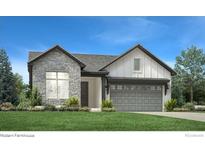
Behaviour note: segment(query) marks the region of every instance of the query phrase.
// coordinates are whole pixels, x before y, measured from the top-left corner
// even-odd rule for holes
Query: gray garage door
[[[115,107],[117,111],[162,111],[162,86],[160,85],[143,85],[123,84],[112,84],[110,87],[110,96],[113,102],[113,106]]]

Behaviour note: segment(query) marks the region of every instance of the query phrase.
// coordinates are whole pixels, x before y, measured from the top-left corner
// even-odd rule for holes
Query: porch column
[[[105,77],[101,77],[102,83],[102,100],[105,100],[105,79],[106,81]]]

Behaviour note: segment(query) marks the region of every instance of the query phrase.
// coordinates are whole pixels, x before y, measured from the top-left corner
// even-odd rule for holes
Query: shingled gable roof
[[[86,54],[72,54],[76,57],[83,62],[86,66],[83,70],[85,71],[94,72],[98,72],[100,68],[101,68],[105,65],[109,63],[114,60],[117,56],[109,55],[102,55]]]
[[[105,55],[83,54],[73,54],[72,52],[72,55],[78,59],[83,63],[86,65],[83,70],[89,72],[99,72],[98,70],[110,62],[114,60],[117,56],[109,55]],[[32,61],[38,57],[45,52],[29,52],[29,58],[28,60],[29,62]],[[104,71],[99,71],[102,72]]]
[[[66,51],[63,49],[63,51],[76,59],[83,64],[84,68],[83,70],[85,71],[92,72],[96,72],[103,71],[106,67],[110,65],[122,57],[126,55],[132,51],[133,49],[138,48],[140,49],[164,67],[169,71],[170,71],[173,76],[174,74],[175,76],[176,72],[166,64],[143,47],[139,44],[131,48],[126,52],[123,54],[119,56],[107,55],[102,55],[84,54],[70,54]],[[46,53],[44,52],[29,52],[29,60],[28,64],[29,64],[34,61]],[[46,51],[47,52],[56,47],[62,49],[60,46],[56,46]]]
[[[40,53],[41,52],[32,52],[32,54],[29,53],[29,60],[28,65],[32,64],[33,62],[37,60],[51,52],[55,49],[58,49],[66,55],[71,58],[75,61],[83,68],[86,66],[85,64],[71,54],[58,45],[57,45],[53,47],[44,52]],[[30,56],[32,55],[33,57]]]
[[[160,59],[155,56],[150,52],[142,46],[139,44],[135,45],[135,46],[131,48],[127,51],[121,55],[117,57],[112,61],[109,63],[105,65],[101,68],[100,67],[99,71],[105,70],[104,69],[112,64],[116,61],[123,57],[134,50],[134,49],[138,48],[149,56],[153,59],[158,63],[168,70],[171,74],[172,75],[176,75],[176,72],[166,64],[160,60]]]

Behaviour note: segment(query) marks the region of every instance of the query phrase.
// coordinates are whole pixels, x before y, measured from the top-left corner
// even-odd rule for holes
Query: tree
[[[19,96],[21,92],[22,93],[24,90],[26,86],[23,82],[22,76],[20,74],[16,73],[14,75],[15,81],[16,91]]]
[[[184,105],[185,101],[184,93],[185,89],[185,86],[182,80],[182,79],[178,73],[177,75],[173,76],[172,79],[172,89],[171,87],[172,92],[171,95],[172,93],[172,98],[175,99],[176,99],[176,106],[178,107],[182,107],[180,106]]]
[[[194,99],[193,97],[194,101],[196,101],[198,105],[205,105],[205,80],[201,81],[203,82],[199,82],[201,83],[195,87],[194,90]]]
[[[42,101],[42,99],[41,95],[36,87],[33,87],[32,90],[30,98],[31,103],[30,101],[31,105],[32,106],[36,106],[41,105]]]
[[[205,55],[202,49],[197,48],[196,46],[192,46],[192,47],[182,51],[181,54],[181,56],[176,57],[176,61],[175,70],[185,87],[189,89],[190,99],[189,99],[192,104],[193,102],[193,95],[194,87],[195,87],[201,83],[204,79],[205,73]]]
[[[16,91],[18,98],[17,102],[15,103],[16,105],[20,103],[22,95],[26,97],[27,98],[29,98],[28,93],[30,90],[28,85],[23,82],[23,79],[21,75],[17,73],[14,74],[15,83]]]
[[[0,103],[5,102],[10,102],[15,103],[17,100],[17,95],[15,85],[15,80],[14,76],[12,72],[12,68],[5,50],[1,49],[0,50]]]

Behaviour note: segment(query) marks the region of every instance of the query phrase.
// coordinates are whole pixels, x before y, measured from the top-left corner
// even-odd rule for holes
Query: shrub
[[[77,107],[73,106],[71,106],[66,108],[65,107],[66,111],[79,111],[79,107],[75,106]]]
[[[81,109],[77,106],[69,106],[64,105],[56,107],[56,110],[59,111],[78,111]]]
[[[30,98],[30,105],[33,106],[40,106],[42,101],[42,98],[40,94],[37,89],[37,88],[34,87],[32,90]]]
[[[45,106],[45,110],[52,111],[56,111],[56,107],[53,105],[49,104]]]
[[[194,107],[195,111],[205,111],[205,105],[195,105]]]
[[[66,111],[68,107],[67,107],[64,105],[58,105],[56,106],[55,107],[56,111]]]
[[[112,108],[113,107],[112,102],[112,100],[103,100],[102,103],[102,108]]]
[[[64,104],[68,107],[79,107],[79,99],[77,97],[74,96],[70,97],[70,98],[66,100]]]
[[[165,107],[166,111],[173,111],[173,110],[176,105],[176,99],[172,99],[168,100],[165,104]]]
[[[23,93],[21,93],[19,97],[19,100],[20,102],[17,107],[17,110],[21,111],[25,111],[29,108],[30,104],[29,99],[25,97],[27,96]]]
[[[189,102],[185,104],[181,107],[188,109],[190,111],[194,111],[194,104]]]
[[[27,111],[31,111],[34,110],[34,107],[30,106],[27,108]]]
[[[178,112],[185,112],[190,111],[188,109],[184,108],[174,108],[173,111]]]
[[[14,111],[15,110],[15,106],[9,102],[4,103],[0,104],[0,110],[3,111]]]
[[[195,111],[205,111],[205,108],[195,108]]]
[[[34,112],[41,111],[45,111],[45,107],[41,108],[43,106],[37,106],[33,107],[31,106],[26,110],[29,111],[36,111]]]
[[[36,106],[32,108],[34,109],[32,110],[37,111],[45,111],[46,107],[44,106]]]
[[[199,100],[198,105],[205,105],[205,101],[200,101]]]
[[[115,112],[116,111],[114,107],[110,108],[105,107],[101,109],[103,110],[101,111],[106,112]]]
[[[68,107],[69,105],[69,99],[66,99],[64,103],[64,105]]]
[[[89,112],[90,110],[90,108],[86,107],[81,107],[79,111],[85,112]]]
[[[30,104],[25,102],[23,103],[21,103],[15,108],[19,111],[27,111],[30,106]]]

